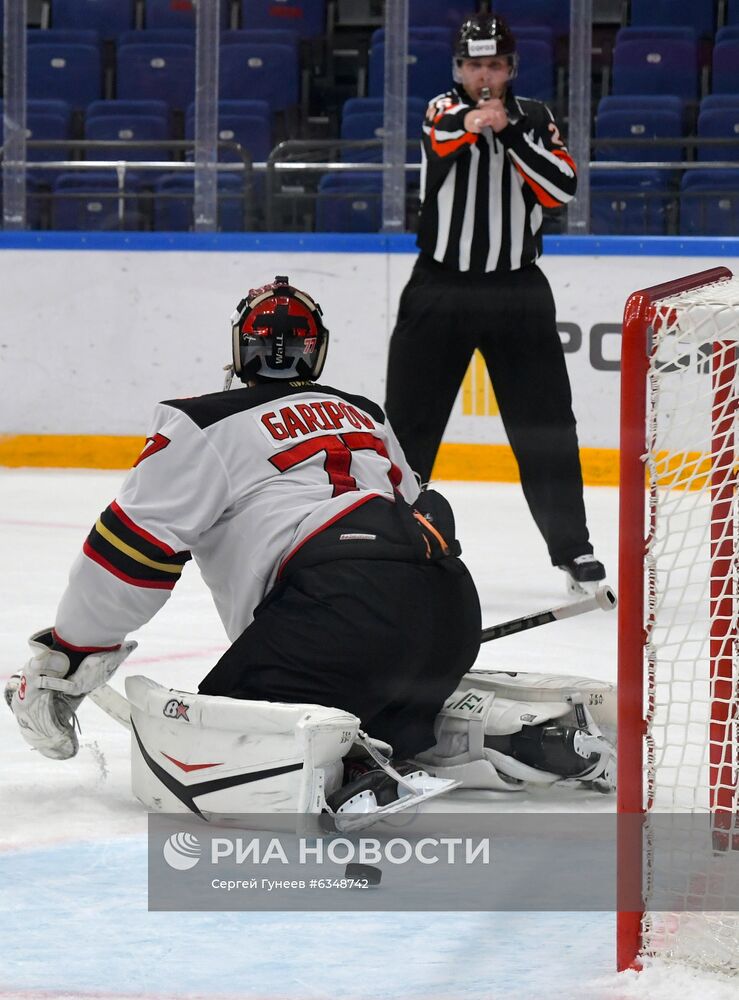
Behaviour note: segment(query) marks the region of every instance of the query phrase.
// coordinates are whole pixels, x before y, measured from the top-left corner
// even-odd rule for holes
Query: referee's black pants
[[[316,704],[342,709],[360,717],[363,731],[392,745],[396,759],[414,756],[434,745],[434,720],[446,700],[475,661],[481,641],[481,613],[476,588],[464,564],[456,558],[443,561],[455,566],[365,559],[345,559],[299,569],[275,587],[255,611],[255,618],[200,684],[199,693],[247,699]]]
[[[493,272],[482,275],[450,271],[422,253],[401,296],[398,317],[389,347],[386,412],[413,469],[428,482],[454,401],[475,348],[479,349],[485,360],[509,442],[518,463],[523,491],[534,519],[546,543],[554,566],[593,551],[587,530],[577,436],[569,379],[556,323],[554,300],[548,281],[536,264],[508,272]]]

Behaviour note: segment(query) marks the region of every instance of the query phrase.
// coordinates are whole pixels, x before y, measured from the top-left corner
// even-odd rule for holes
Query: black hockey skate
[[[326,800],[329,807],[336,813],[354,797],[366,792],[372,792],[379,807],[389,805],[399,798],[398,782],[369,759],[354,759],[345,762],[344,784]],[[420,771],[419,766],[406,761],[391,764],[398,773],[403,776]]]
[[[605,579],[606,573],[604,565],[591,554],[585,554],[557,567],[566,573],[568,593],[579,597],[586,596],[593,596],[601,583]]]
[[[426,772],[421,765],[407,761],[392,762],[374,747],[368,737],[360,732],[358,736],[359,747],[355,745],[354,752],[345,762],[344,781],[341,787],[326,799],[326,807],[338,832],[347,833],[366,828],[390,815],[415,807],[458,786],[460,781],[434,777]]]

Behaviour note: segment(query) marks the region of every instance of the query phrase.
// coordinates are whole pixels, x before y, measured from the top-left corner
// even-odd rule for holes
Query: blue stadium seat
[[[735,144],[727,144],[697,145],[697,159],[701,161],[739,161],[739,98],[737,98],[737,105],[733,108],[701,108],[698,118],[697,127],[697,138],[702,139],[716,139],[727,138],[735,140]]]
[[[441,42],[448,45],[453,45],[455,31],[442,25],[412,26],[409,26],[409,39],[416,39]],[[373,31],[370,37],[370,48],[378,43],[384,43],[385,39],[385,30],[383,26]]]
[[[98,48],[89,45],[36,43],[27,48],[27,97],[33,99],[58,98],[66,101],[74,108],[82,108],[93,100],[102,98],[102,75],[100,54]]]
[[[152,115],[167,118],[169,111],[169,107],[166,101],[156,99],[134,100],[108,99],[91,102],[87,107],[85,117],[102,117],[107,115],[116,116],[132,114]]]
[[[651,40],[656,38],[665,39],[681,39],[696,42],[696,30],[691,25],[661,25],[639,26],[631,25],[620,28],[615,37],[615,44],[630,40]]]
[[[267,103],[262,101],[242,101],[229,100],[219,102],[218,113],[218,138],[222,141],[236,142],[249,152],[252,162],[263,162],[267,160],[272,148],[272,127]],[[195,131],[195,111],[193,105],[188,110],[185,123],[185,139],[194,139]],[[243,162],[238,152],[227,149],[219,150],[219,160],[223,162]],[[256,179],[262,181],[262,176]]]
[[[379,173],[366,173],[358,172],[353,174],[333,173],[324,174],[319,183],[316,204],[316,231],[325,232],[377,232],[381,225],[381,207],[382,179]]]
[[[531,40],[537,40],[545,42],[553,47],[555,41],[553,29],[546,25],[522,24],[514,24],[510,25],[512,33],[518,42],[524,39]]]
[[[670,195],[660,171],[607,169],[603,171],[593,170],[590,177],[591,191],[591,230],[592,234],[629,235],[665,235],[667,231],[668,214]]]
[[[340,135],[341,139],[349,141],[358,141],[374,139],[382,139],[383,115],[381,110],[350,114],[342,117]],[[342,153],[342,158],[352,162],[382,162],[383,150],[381,146],[375,147],[346,149]],[[406,148],[406,163],[417,163],[421,161],[421,145],[418,125],[417,121],[409,120],[407,124],[407,138],[412,141]],[[411,183],[418,181],[418,173],[414,171],[408,176]]]
[[[408,47],[408,78],[407,89],[409,95],[429,99],[448,90],[451,86],[452,46],[440,42],[410,39]],[[384,42],[371,47],[369,58],[369,79],[368,92],[369,96],[380,96],[384,91]]]
[[[698,170],[686,171],[681,186],[680,213],[680,234],[685,235],[704,235],[734,237],[739,230],[739,169],[733,170]]]
[[[101,35],[97,29],[85,28],[55,28],[49,29],[31,28],[26,31],[27,45],[44,44],[77,44],[88,45],[100,49],[101,43]]]
[[[70,107],[65,101],[49,99],[45,100],[28,101],[26,107],[26,140],[60,140],[71,139],[71,114]],[[49,187],[59,171],[43,170],[32,170],[33,162],[46,162],[71,158],[73,148],[69,147],[28,147],[26,157],[29,164],[29,175],[39,187]],[[0,99],[0,144],[3,140],[4,126],[4,102]]]
[[[284,111],[297,105],[299,101],[299,66],[295,51],[288,46],[263,43],[254,43],[247,45],[240,44],[224,45],[220,52],[220,95],[222,99],[258,98],[269,102],[271,112]]]
[[[26,102],[27,113],[33,112],[41,114],[57,115],[63,118],[69,123],[71,114],[71,107],[69,103],[63,100],[51,98],[49,99],[33,99]],[[0,98],[0,128],[2,127],[2,123],[1,119],[4,106],[4,102]]]
[[[711,94],[704,96],[700,103],[700,111],[709,110],[720,108],[734,108],[739,107],[739,91],[738,93],[720,94]]]
[[[521,96],[547,101],[555,97],[555,72],[554,53],[552,45],[539,39],[523,38],[517,41],[517,51],[519,55],[518,75],[514,83],[516,93]]]
[[[353,114],[363,114],[369,112],[383,112],[384,106],[384,97],[357,97],[348,99],[343,103],[341,114],[343,119]],[[411,119],[417,122],[419,127],[428,106],[428,99],[412,96],[407,98],[407,117],[410,124]]]
[[[151,44],[166,44],[170,43],[185,44],[195,46],[195,28],[163,28],[135,29],[122,32],[117,39],[117,46],[142,43]]]
[[[456,30],[475,5],[470,2],[466,3],[452,0],[409,0],[408,6],[409,12],[409,26],[445,26],[451,29]]]
[[[144,7],[144,24],[146,28],[194,28],[196,23],[195,9],[191,0],[145,0]],[[221,15],[222,27],[228,27],[230,12],[230,3],[226,0],[221,1]]]
[[[679,139],[683,134],[681,114],[673,110],[639,108],[632,110],[599,110],[595,124],[595,136],[597,140],[614,139],[613,143],[597,147],[595,155],[596,160],[644,161],[649,160],[661,160],[679,163],[684,157],[684,148],[677,144],[654,146],[651,139]],[[633,140],[644,138],[644,144],[619,144],[618,139]]]
[[[300,48],[300,37],[296,31],[280,28],[268,28],[264,29],[233,29],[222,31],[220,38],[221,45],[263,43],[287,45],[294,49],[297,57],[299,58]]]
[[[51,220],[52,229],[66,231],[135,229],[139,227],[140,220],[136,194],[127,194],[121,205],[116,193],[119,187],[116,172],[112,170],[100,171],[81,171],[60,174],[53,185]],[[134,175],[127,175],[126,182],[127,191],[136,190],[140,180]]]
[[[114,38],[121,32],[134,26],[135,0],[53,0],[51,7],[51,28],[76,28],[83,26],[97,30],[103,38]]]
[[[509,25],[527,26],[529,25],[549,27],[556,37],[568,35],[570,27],[570,5],[568,0],[516,0],[496,0],[492,8],[503,17]]]
[[[84,138],[90,140],[105,141],[109,140],[144,141],[165,140],[170,138],[167,116],[128,113],[117,115],[106,114],[101,116],[87,115],[85,122]],[[172,152],[167,146],[147,147],[132,145],[128,148],[99,146],[86,151],[86,159],[113,160],[168,160],[172,158]]]
[[[697,37],[709,38],[713,36],[715,28],[716,12],[714,0],[631,0],[630,11],[630,24],[634,26],[687,25],[694,29]]]
[[[739,39],[723,41],[715,45],[713,51],[711,89],[713,93],[739,93]]]
[[[726,25],[739,25],[739,0],[728,0],[726,15]]]
[[[287,28],[297,32],[302,39],[318,38],[326,34],[326,0],[291,0],[287,3],[275,2],[275,0],[241,0],[241,27],[245,29],[260,28]]]
[[[164,100],[174,109],[182,110],[193,100],[195,89],[195,51],[193,46],[180,44],[154,44],[141,43],[120,45],[117,52],[117,89],[116,96],[120,99],[137,100],[154,98]]]
[[[609,95],[602,97],[598,103],[597,112],[616,110],[661,110],[672,111],[679,115],[683,115],[684,103],[681,98],[675,95]]]
[[[244,114],[262,118],[269,123],[271,114],[269,104],[266,100],[245,98],[243,99],[225,99],[219,100],[218,105],[219,114],[223,113],[236,114]],[[194,116],[195,112],[195,105],[194,102],[186,109],[186,116],[189,118]]]
[[[739,39],[739,23],[731,25],[726,25],[717,30],[713,43],[718,44],[724,41],[731,41]]]
[[[154,186],[153,211],[153,220],[154,228],[159,231],[191,231],[193,227],[193,177],[188,173],[179,172],[162,176]],[[246,222],[244,190],[243,179],[232,175],[222,174],[218,176],[218,231],[244,231]]]
[[[698,63],[696,43],[683,40],[629,40],[615,45],[613,53],[613,94],[673,94],[689,101],[698,99]]]

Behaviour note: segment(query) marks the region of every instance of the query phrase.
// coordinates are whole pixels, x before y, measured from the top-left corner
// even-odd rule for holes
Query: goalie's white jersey
[[[55,630],[60,641],[84,649],[114,646],[149,619],[165,604],[188,558],[194,557],[212,594],[229,638],[233,641],[252,620],[254,610],[272,586],[281,565],[302,542],[348,510],[379,494],[392,498],[396,488],[407,501],[416,500],[419,486],[380,407],[364,398],[308,382],[273,383],[157,404],[146,445],[126,478],[116,500],[101,514],[71,570],[70,579],[58,609]]]

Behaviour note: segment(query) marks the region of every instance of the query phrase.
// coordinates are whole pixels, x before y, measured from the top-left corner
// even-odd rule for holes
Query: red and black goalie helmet
[[[327,351],[329,332],[323,323],[321,307],[306,293],[290,285],[288,276],[277,276],[273,283],[249,291],[248,295],[240,301],[231,319],[234,372],[243,382],[254,378],[318,380],[323,368]]]

